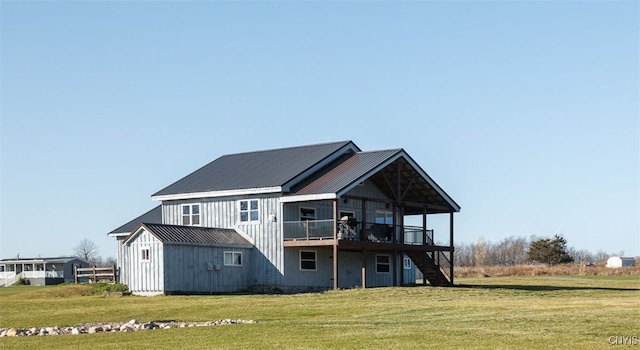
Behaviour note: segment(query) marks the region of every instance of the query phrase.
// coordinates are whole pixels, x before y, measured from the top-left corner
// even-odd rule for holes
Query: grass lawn
[[[382,349],[389,348],[412,349],[444,348],[475,349],[539,348],[544,349],[610,349],[609,336],[640,336],[640,279],[636,276],[548,276],[544,277],[508,277],[473,279],[458,279],[456,287],[412,287],[357,289],[293,295],[245,295],[122,297],[82,296],[87,286],[16,287],[0,288],[0,327],[69,326],[92,322],[125,322],[131,319],[142,321],[160,320],[201,321],[231,318],[258,321],[253,324],[144,331],[133,333],[111,333],[34,337],[0,338],[0,348],[33,349],[212,349],[221,348],[244,349],[273,349],[284,348],[307,349],[329,348],[350,349]]]

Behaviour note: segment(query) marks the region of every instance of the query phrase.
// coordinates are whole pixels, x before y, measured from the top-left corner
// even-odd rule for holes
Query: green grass
[[[638,317],[640,313],[640,281],[637,276],[542,276],[538,277],[509,277],[474,279],[459,279],[456,287],[418,287],[358,289],[291,295],[225,295],[203,296],[117,297],[86,296],[87,286],[11,287],[0,289],[0,327],[68,326],[91,322],[123,322],[134,318],[140,321],[163,320],[198,321],[225,319],[253,319],[259,323],[253,324],[145,331],[141,332],[37,337],[0,338],[0,348],[41,349],[72,349],[80,348],[103,349],[215,349],[219,348],[244,349],[269,349],[280,348],[313,349],[323,348],[356,349],[392,348],[409,349],[441,348],[478,349],[539,348],[543,349],[610,348],[609,336],[640,336]]]

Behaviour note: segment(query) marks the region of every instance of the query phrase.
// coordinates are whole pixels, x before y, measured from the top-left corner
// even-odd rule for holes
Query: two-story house
[[[416,267],[423,273],[425,284],[448,285],[453,283],[453,216],[461,207],[402,149],[363,151],[351,141],[336,142],[226,155],[217,159],[152,195],[152,199],[162,204],[108,234],[117,238],[120,280],[138,294],[229,292],[248,289],[294,291],[320,290],[355,287],[391,286],[415,283]],[[449,214],[449,232],[440,233],[449,245],[435,245],[434,231],[427,228],[428,215]],[[421,224],[411,226],[404,223],[408,217],[418,217]]]

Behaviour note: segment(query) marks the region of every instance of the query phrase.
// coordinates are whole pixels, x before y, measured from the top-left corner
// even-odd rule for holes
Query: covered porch
[[[423,274],[422,284],[441,285],[453,285],[454,223],[454,213],[460,210],[459,206],[401,149],[381,154],[358,153],[336,168],[294,189],[292,196],[283,198],[282,202],[284,247],[327,247],[332,249],[333,269],[333,287],[338,289],[340,272],[340,252],[379,252],[390,255],[394,265],[399,265],[403,257],[408,257]],[[428,227],[428,218],[436,214],[448,215],[448,232],[436,232]],[[416,281],[407,281],[399,268],[392,268],[393,285],[412,284]],[[367,264],[362,262],[363,287],[368,276]],[[337,171],[346,172],[352,176],[346,178]]]

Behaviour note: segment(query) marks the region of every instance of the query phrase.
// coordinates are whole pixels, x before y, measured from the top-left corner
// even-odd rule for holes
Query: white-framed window
[[[300,210],[300,221],[312,221],[316,220],[316,210],[315,208],[307,207],[300,207],[299,212]]]
[[[256,200],[243,200],[239,201],[240,222],[258,222],[260,217],[259,212],[259,202],[256,198]]]
[[[404,269],[411,269],[412,267],[412,263],[410,258],[408,257],[404,257]]]
[[[182,204],[182,225],[187,226],[200,226],[201,221],[200,212],[200,204]]]
[[[376,214],[375,223],[382,224],[386,224],[391,225],[393,222],[393,213],[389,211],[376,211]]]
[[[307,271],[316,271],[317,269],[317,252],[315,251],[305,250],[301,250],[300,253],[300,270]]]
[[[142,261],[150,261],[150,249],[148,248],[141,248],[140,251],[140,256]]]
[[[344,210],[340,210],[339,213],[339,219],[340,219],[346,216],[350,218],[355,218],[355,212],[351,211]]]
[[[384,254],[379,254],[375,256],[376,260],[376,273],[383,273],[385,274],[390,273],[390,263],[391,259],[390,255]]]
[[[242,266],[242,252],[234,251],[225,251],[224,254],[224,265],[227,266]]]

